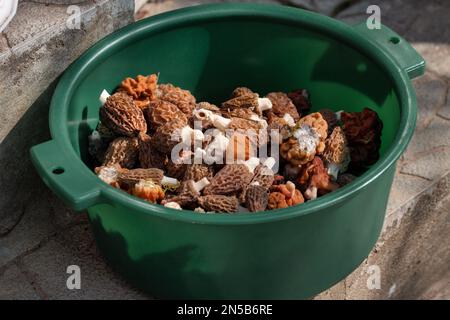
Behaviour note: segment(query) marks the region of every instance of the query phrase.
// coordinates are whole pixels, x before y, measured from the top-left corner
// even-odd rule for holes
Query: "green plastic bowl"
[[[87,209],[98,246],[111,265],[134,284],[157,298],[215,298],[286,299],[308,298],[330,287],[350,273],[366,258],[380,234],[396,163],[412,136],[416,117],[416,98],[409,79],[424,73],[424,61],[405,40],[386,27],[370,31],[365,24],[351,26],[321,15],[288,7],[250,4],[227,4],[192,7],[156,16],[130,25],[98,42],[69,67],[61,79],[52,100],[49,120],[52,140],[31,148],[31,156],[39,173],[50,188],[76,210]],[[199,101],[221,102],[238,86],[247,86],[263,95],[271,91],[286,91],[301,87],[310,90],[314,109],[329,108],[336,110],[359,111],[366,107],[374,108],[384,123],[380,160],[353,183],[321,198],[298,206],[280,210],[250,214],[204,214],[173,210],[139,200],[100,181],[87,165],[87,136],[98,124],[99,95],[104,88],[111,92],[125,77],[159,72],[161,82],[170,82],[192,91]]]

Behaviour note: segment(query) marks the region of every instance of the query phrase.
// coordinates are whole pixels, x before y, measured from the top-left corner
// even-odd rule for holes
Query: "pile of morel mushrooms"
[[[287,93],[273,92],[263,97],[245,87],[235,89],[229,98],[219,106],[206,102],[196,102],[196,98],[188,91],[170,84],[158,84],[158,75],[151,75],[125,79],[111,96],[105,89],[101,94],[100,122],[89,138],[89,152],[95,164],[95,172],[101,180],[132,195],[156,204],[175,209],[186,209],[201,213],[221,213],[254,212],[290,207],[315,199],[353,181],[356,176],[378,160],[381,141],[382,122],[374,111],[366,107],[362,112],[336,112],[326,109],[310,113],[311,105],[308,93],[304,88]]]

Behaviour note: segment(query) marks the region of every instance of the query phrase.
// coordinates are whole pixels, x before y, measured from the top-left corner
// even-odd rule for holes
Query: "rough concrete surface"
[[[82,31],[68,31],[61,27],[66,18],[64,6],[50,5],[46,9],[53,10],[53,14],[31,15],[32,11],[44,9],[35,1],[22,1],[17,19],[0,37],[0,75],[4,81],[0,82],[0,164],[3,173],[0,177],[0,241],[0,299],[145,299],[149,297],[131,287],[109,268],[96,249],[85,213],[77,214],[69,209],[46,187],[32,168],[28,154],[29,147],[49,138],[47,123],[49,98],[54,87],[56,78],[67,65],[93,42],[120,26],[129,23],[134,9],[130,1],[99,1],[85,1],[82,6]],[[428,68],[425,76],[414,81],[419,107],[417,128],[408,149],[399,161],[387,211],[382,235],[369,257],[347,278],[316,297],[316,299],[450,299],[450,38],[449,31],[450,1],[388,0],[377,1],[313,0],[260,1],[295,6],[328,14],[351,24],[367,18],[366,9],[369,4],[380,5],[383,22],[406,38],[426,59]],[[203,3],[224,1],[165,0],[148,3],[137,1],[136,18],[142,18],[176,8]],[[82,267],[83,289],[71,291],[66,288],[67,266],[73,263]],[[372,273],[377,267],[380,273],[380,289],[368,288]],[[26,32],[17,31],[23,22]]]

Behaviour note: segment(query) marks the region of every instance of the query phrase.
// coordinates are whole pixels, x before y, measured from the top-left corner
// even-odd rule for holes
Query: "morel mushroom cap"
[[[183,181],[179,189],[178,195],[177,195],[168,199],[164,201],[176,202],[183,207],[194,209],[197,205],[197,200],[200,195],[202,190],[210,183],[206,177],[196,182],[193,180]]]
[[[258,106],[258,94],[251,92],[253,93],[247,93],[236,96],[233,98],[222,103],[221,108],[225,110],[230,110],[240,108],[249,109],[253,111],[257,110]]]
[[[118,180],[120,184],[125,186],[130,187],[142,180],[152,181],[157,184],[161,184],[161,182],[164,176],[164,172],[162,170],[155,168],[150,168],[146,169],[138,168],[139,169],[126,170],[122,170],[119,175]]]
[[[316,131],[311,126],[307,125],[303,125],[294,131],[294,136],[290,138],[281,144],[280,149],[280,153],[283,158],[293,165],[297,166],[307,163],[313,159],[317,151],[318,147],[320,143],[320,138]]]
[[[191,124],[195,127],[196,124],[199,123],[201,124],[201,128],[206,129],[213,128],[214,126],[210,119],[208,118],[206,114],[201,112],[202,109],[211,112],[207,114],[215,114],[220,115],[221,109],[214,105],[207,102],[201,102],[196,105],[195,111],[194,109],[193,114],[193,116],[191,120]]]
[[[323,158],[327,166],[328,171],[329,175],[333,177],[335,181],[339,173],[347,170],[348,165],[350,161],[350,153],[349,149],[347,145],[347,140],[343,131],[341,127],[335,127],[332,133],[325,142],[325,150],[323,154]]]
[[[276,209],[285,208],[299,204],[304,202],[303,196],[299,190],[295,188],[295,186],[290,180],[285,184],[275,185],[271,187],[271,193],[269,194],[268,205],[268,209]]]
[[[273,112],[277,116],[283,118],[285,114],[289,114],[294,120],[296,122],[301,118],[295,106],[292,102],[290,98],[284,93],[280,92],[272,92],[265,97],[269,99],[272,103],[272,107],[270,112]]]
[[[172,150],[177,144],[181,142],[181,137],[180,132],[186,125],[184,121],[178,119],[174,119],[174,120],[163,125],[157,128],[156,132],[152,137],[152,143],[156,149],[160,152],[164,154],[170,154]]]
[[[138,197],[153,203],[158,203],[163,200],[165,195],[162,187],[158,184],[151,180],[142,180],[135,184],[131,191],[131,194]]]
[[[140,133],[138,137],[139,145],[139,160],[141,168],[156,168],[164,170],[168,163],[168,159],[166,154],[161,153],[161,152],[154,148],[153,143],[151,137],[144,133]]]
[[[163,125],[168,122],[173,121],[173,119],[178,119],[186,124],[188,123],[188,120],[184,113],[175,105],[167,101],[159,100],[154,101],[150,102],[149,107],[145,111],[147,119],[151,125],[153,130]]]
[[[117,164],[124,168],[133,168],[136,162],[138,154],[138,142],[137,138],[119,137],[112,141],[109,146],[105,154],[104,161],[102,166],[109,166]]]
[[[187,118],[190,118],[192,115],[192,113],[196,106],[196,99],[188,90],[184,90],[178,87],[176,87],[171,84],[160,84],[157,91],[159,99],[170,102],[178,107]]]
[[[328,174],[327,170],[324,166],[322,160],[318,157],[314,157],[313,161],[307,165],[303,167],[299,177],[297,181],[301,185],[307,188],[304,194],[307,199],[311,200],[316,199],[319,191],[322,194],[330,192],[336,190],[338,187],[338,185],[330,181],[330,178]]]
[[[242,191],[245,186],[250,183],[253,176],[253,171],[250,171],[247,164],[227,164],[211,179],[210,184],[204,189],[203,193],[206,195],[218,194],[223,195],[229,195],[236,194]]]
[[[131,97],[124,93],[119,92],[112,95],[113,96],[108,97],[105,103],[100,109],[100,119],[103,124],[113,131],[120,135],[129,136],[131,137],[136,135],[140,132],[147,132],[147,125],[142,110],[137,107]]]
[[[147,76],[138,75],[135,79],[131,78],[127,78],[122,81],[121,85],[118,89],[118,91],[125,92],[133,98],[135,103],[139,108],[143,109],[147,107],[150,101],[156,99],[156,93],[158,77],[155,73],[151,75]]]
[[[307,113],[311,109],[310,96],[307,90],[305,89],[298,89],[288,93],[288,96],[291,100],[295,106],[297,110],[300,115],[303,114]]]
[[[266,210],[268,203],[269,196],[268,189],[262,186],[258,185],[250,185],[246,192],[246,197],[245,202],[247,209],[251,212],[263,211]]]
[[[214,212],[233,213],[238,210],[238,201],[235,196],[213,195],[205,195],[207,196],[202,196],[198,198],[198,202],[200,206],[204,209],[209,212]]]
[[[376,112],[366,107],[362,112],[354,112],[350,113],[344,112],[341,113],[341,119],[343,123],[343,128],[348,141],[351,152],[351,163],[357,167],[363,167],[371,165],[377,161],[379,157],[379,150],[381,142],[382,123]]]
[[[246,87],[239,87],[235,89],[234,89],[231,95],[231,98],[235,98],[241,96],[254,95],[255,93],[250,89]]]
[[[287,122],[286,119],[278,117],[273,113],[269,113],[268,116],[268,124],[267,131],[271,138],[271,141],[274,143],[280,144],[285,140],[291,135],[290,128],[290,127]]]

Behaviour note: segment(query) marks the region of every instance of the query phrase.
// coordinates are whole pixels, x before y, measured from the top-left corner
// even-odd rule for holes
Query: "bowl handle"
[[[82,169],[80,160],[75,162],[68,157],[58,142],[54,140],[51,140],[32,147],[30,151],[32,161],[38,172],[48,187],[70,206],[77,211],[80,211],[101,202],[101,188],[99,187],[98,180],[94,174]]]
[[[425,68],[425,60],[408,42],[388,27],[381,25],[381,29],[369,29],[365,22],[355,25],[354,27],[357,31],[376,45],[382,50],[396,60],[399,66],[406,71],[410,79],[418,77],[424,74]]]

